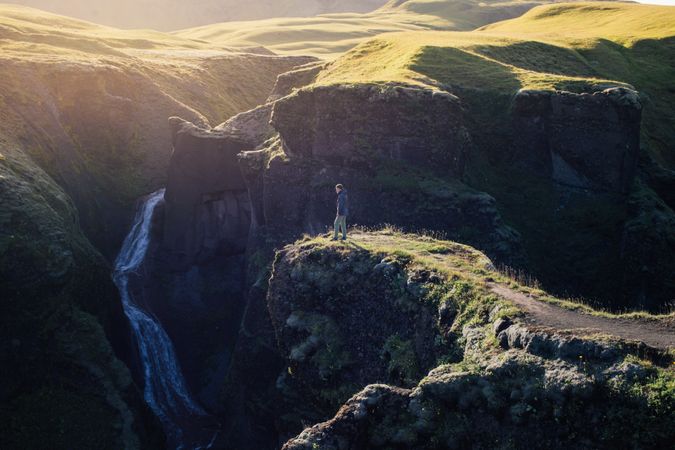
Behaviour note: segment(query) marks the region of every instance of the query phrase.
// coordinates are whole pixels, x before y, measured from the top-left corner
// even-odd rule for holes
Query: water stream
[[[145,258],[150,241],[151,222],[154,209],[163,200],[164,188],[145,198],[138,210],[132,227],[114,264],[113,280],[118,288],[125,313],[129,320],[137,343],[143,369],[144,387],[144,399],[160,420],[166,433],[169,447],[177,449],[204,449],[211,448],[218,434],[214,421],[191,396],[182,373],[171,341],[158,319],[140,306],[142,302],[135,299],[129,287],[130,277],[139,276],[138,270]]]

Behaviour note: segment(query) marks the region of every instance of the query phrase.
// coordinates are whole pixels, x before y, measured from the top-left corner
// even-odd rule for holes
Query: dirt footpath
[[[617,319],[591,315],[582,312],[574,311],[541,301],[520,292],[515,291],[506,286],[495,283],[489,283],[488,287],[494,293],[514,303],[526,312],[525,322],[561,330],[568,330],[580,335],[599,333],[618,337],[628,340],[640,341],[652,347],[664,349],[670,347],[675,349],[675,325],[646,319],[634,318]]]

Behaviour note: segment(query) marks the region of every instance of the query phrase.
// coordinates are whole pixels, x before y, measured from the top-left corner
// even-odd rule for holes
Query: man
[[[342,228],[342,240],[347,240],[346,229],[346,217],[348,213],[348,196],[346,190],[342,184],[337,184],[335,188],[337,196],[337,215],[334,224],[334,236],[332,240],[336,241],[338,238],[339,229]]]

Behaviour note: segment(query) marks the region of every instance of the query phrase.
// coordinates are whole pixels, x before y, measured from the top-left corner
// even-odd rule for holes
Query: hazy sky
[[[385,4],[388,0],[0,0],[0,2],[16,3],[98,23],[123,28],[151,28],[167,31],[232,20],[246,20],[272,17],[307,16],[332,12],[364,12],[371,11]],[[641,0],[642,3],[669,5],[675,5],[675,0]]]

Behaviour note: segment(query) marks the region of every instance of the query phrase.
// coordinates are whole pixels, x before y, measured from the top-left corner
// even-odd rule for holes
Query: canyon
[[[538,7],[517,20],[525,37],[513,37],[509,20],[469,33],[418,31],[377,36],[331,62],[308,56],[278,56],[263,48],[219,48],[178,35],[124,34],[75,21],[62,23],[66,33],[83,26],[90,40],[63,37],[56,53],[39,50],[43,23],[37,20],[3,61],[0,137],[0,250],[3,365],[17,370],[2,372],[1,447],[38,447],[51,439],[55,448],[137,448],[316,449],[523,447],[533,440],[548,448],[665,447],[673,438],[673,314],[668,309],[675,294],[672,119],[672,31],[627,44],[614,30],[589,44],[570,31],[570,41],[539,34],[538,22],[597,14],[664,14],[657,6],[585,4]],[[346,243],[328,242],[338,181],[349,188],[352,232]],[[627,68],[660,64],[660,72],[627,72]]]

